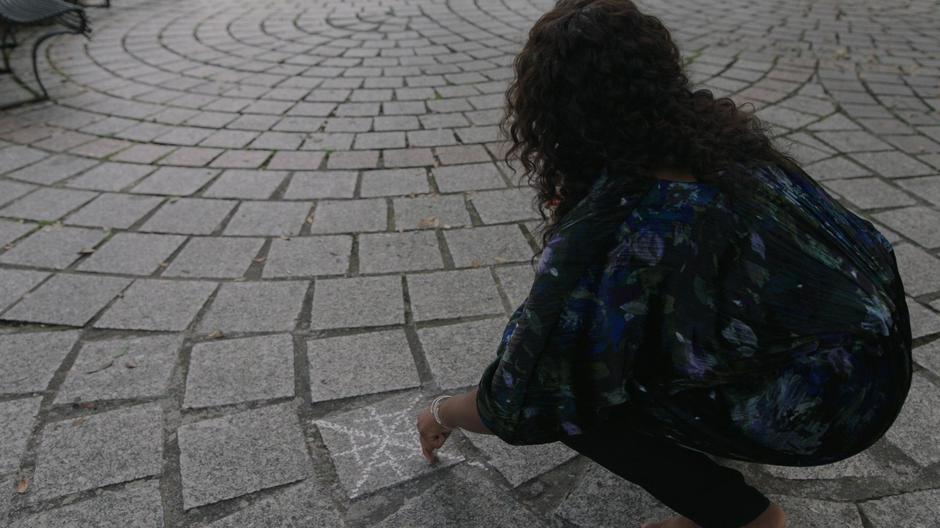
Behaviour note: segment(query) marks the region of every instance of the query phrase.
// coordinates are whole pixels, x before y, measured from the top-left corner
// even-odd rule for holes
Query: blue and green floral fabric
[[[712,183],[660,181],[639,192],[619,191],[615,179],[604,174],[586,198],[570,212],[542,254],[528,299],[510,318],[495,360],[482,377],[477,401],[482,421],[502,439],[515,444],[545,443],[582,432],[607,419],[610,408],[626,404],[636,411],[636,429],[715,455],[766,463],[809,465],[833,462],[862,450],[880,437],[897,415],[908,391],[911,374],[911,339],[906,303],[891,246],[872,225],[843,208],[797,167],[763,166],[746,170],[752,189],[731,197]]]

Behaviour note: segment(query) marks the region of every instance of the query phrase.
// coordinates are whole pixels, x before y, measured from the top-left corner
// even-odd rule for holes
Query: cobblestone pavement
[[[491,356],[504,318],[526,293],[536,224],[528,192],[500,165],[497,127],[511,61],[528,27],[551,3],[547,0],[116,1],[113,9],[92,11],[93,39],[66,37],[52,41],[42,68],[55,101],[0,112],[0,526],[154,526],[632,526],[668,512],[640,491],[559,446],[511,448],[484,436],[455,434],[436,467],[421,462],[412,426],[414,413],[439,391],[471,386]],[[910,399],[895,427],[873,449],[840,464],[808,469],[743,466],[748,477],[787,506],[797,527],[940,527],[940,69],[940,4],[936,1],[647,0],[646,6],[676,30],[696,81],[722,95],[753,103],[784,144],[831,191],[881,226],[894,243],[909,293],[919,362]],[[25,93],[3,75],[0,100],[11,103]],[[14,54],[14,69],[29,72],[25,46]]]

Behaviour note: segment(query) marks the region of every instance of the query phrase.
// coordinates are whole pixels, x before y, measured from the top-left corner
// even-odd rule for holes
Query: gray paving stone
[[[437,196],[431,195],[412,198],[398,198],[393,201],[396,228],[405,230],[442,228],[470,225],[471,221],[465,201],[464,196]]]
[[[888,211],[874,215],[875,219],[892,229],[904,235],[927,248],[935,248],[940,247],[940,212],[924,206],[918,206]]]
[[[312,466],[307,455],[304,438],[293,403],[284,403],[184,425],[178,431],[184,508],[188,509],[248,494],[253,492],[302,480],[311,475]]]
[[[421,383],[406,336],[402,330],[385,331],[329,338],[308,341],[308,358],[312,401],[317,402],[416,387]]]
[[[184,408],[204,408],[253,401],[290,397],[294,394],[293,365],[293,343],[290,335],[276,335],[196,344],[192,350],[186,384],[186,390],[183,404]]]
[[[844,157],[833,157],[805,166],[805,170],[815,179],[819,181],[846,178],[853,178],[863,176],[870,175],[871,171]]]
[[[152,166],[129,163],[105,162],[68,181],[66,185],[70,187],[103,191],[121,191],[153,172],[156,168]]]
[[[533,206],[533,192],[528,189],[506,189],[504,190],[482,191],[471,194],[469,198],[485,224],[539,219],[539,215]]]
[[[62,527],[77,528],[160,528],[164,527],[163,507],[158,480],[148,480],[140,482],[131,483],[120,489],[105,490],[89,499],[33,514],[14,522],[11,528],[58,528]]]
[[[206,528],[265,528],[269,527],[290,528],[338,528],[346,525],[330,498],[328,491],[315,484],[312,478],[301,483],[287,487],[252,503],[245,508],[207,525]]]
[[[54,374],[79,337],[78,331],[67,331],[0,335],[0,361],[5,367],[0,373],[0,394],[8,394],[38,392],[46,389]]]
[[[0,180],[0,205],[4,205],[28,193],[39,187],[33,185],[4,180]]]
[[[526,265],[499,267],[495,271],[503,291],[506,295],[512,309],[522,304],[526,299],[531,289],[534,278],[534,271],[531,263]]]
[[[388,219],[387,206],[384,200],[378,199],[367,199],[363,200],[321,201],[317,206],[314,212],[314,219],[311,228],[311,233],[344,233],[385,231],[388,227]]]
[[[810,528],[863,528],[864,525],[859,514],[859,509],[855,504],[796,497],[773,495],[768,498],[778,504],[786,511],[789,525]]]
[[[439,189],[443,192],[455,192],[484,189],[501,188],[507,186],[494,163],[482,163],[480,164],[473,164],[438,167],[433,169],[432,173]]]
[[[506,443],[494,436],[464,432],[464,434],[473,445],[487,456],[489,462],[513,487],[517,487],[530,480],[551,470],[575,457],[578,453],[559,442],[547,444],[527,446],[514,446]]]
[[[887,440],[897,446],[920,465],[925,466],[940,461],[940,444],[932,440],[940,420],[940,389],[932,383],[921,373],[914,373],[910,392],[901,413],[891,428],[886,434]]]
[[[443,261],[436,237],[433,232],[408,232],[404,233],[392,233],[364,234],[359,236],[359,265],[361,273],[373,273],[426,270],[443,268]]]
[[[913,349],[913,359],[920,365],[936,375],[940,376],[940,340],[936,340],[932,342]]]
[[[66,224],[126,229],[130,227],[161,204],[162,198],[143,196],[136,196],[121,194],[106,193],[101,195],[65,219]]]
[[[147,194],[185,196],[193,194],[203,187],[220,172],[216,170],[175,167],[161,167],[155,172],[145,178],[130,190],[131,192]]]
[[[20,169],[9,174],[8,177],[23,181],[39,184],[50,185],[57,183],[64,179],[79,173],[90,168],[99,162],[86,158],[63,154],[52,156],[32,165]]]
[[[52,225],[35,232],[2,255],[0,255],[0,263],[49,268],[63,269],[79,259],[82,251],[92,250],[107,235],[103,230],[59,226]]]
[[[205,235],[212,234],[235,207],[238,202],[226,200],[190,199],[185,198],[174,201],[165,204],[140,228],[145,231],[172,233]]]
[[[48,280],[2,315],[2,319],[9,320],[71,326],[84,326],[131,282],[125,278],[97,277],[59,274]]]
[[[226,171],[213,182],[211,186],[202,194],[206,197],[221,198],[254,199],[269,199],[287,176],[287,172],[275,171],[251,170],[240,170],[234,169]]]
[[[867,450],[857,455],[835,463],[820,466],[804,467],[774,466],[768,465],[762,466],[767,472],[776,477],[794,480],[827,480],[845,478],[869,478],[878,477],[887,473],[891,470],[871,455]]]
[[[478,384],[485,368],[496,359],[496,353],[505,325],[505,319],[488,319],[473,322],[423,328],[417,331],[426,358],[434,379],[444,391]]]
[[[147,276],[157,271],[186,240],[186,236],[138,233],[117,233],[83,262],[79,265],[78,270],[87,271]]]
[[[390,196],[396,196],[427,193],[430,189],[425,168],[412,168],[410,169],[393,169],[366,171],[362,175],[360,194],[363,197]]]
[[[940,518],[940,490],[927,490],[890,496],[860,503],[861,510],[874,528],[891,528],[899,526],[922,528],[928,528],[935,525],[937,518]]]
[[[913,300],[908,297],[907,304],[909,310],[912,335],[913,339],[916,339],[940,332],[940,314],[936,313]]]
[[[199,330],[203,332],[211,332],[215,331],[232,332],[287,331],[294,329],[309,283],[296,281],[284,282],[272,282],[228,283],[223,284],[211,305],[199,324]]]
[[[295,172],[284,194],[284,198],[290,200],[308,200],[326,198],[353,198],[357,179],[357,171],[309,171],[307,172]]]
[[[14,221],[0,220],[0,248],[1,248],[25,235],[37,227],[37,224],[19,221]]]
[[[25,146],[16,145],[0,149],[0,167],[4,167],[0,171],[4,173],[11,172],[40,160],[48,156],[45,152]]]
[[[30,500],[41,500],[159,474],[162,470],[163,424],[161,405],[155,403],[130,407],[48,424],[43,429],[37,456],[37,464],[30,492]]]
[[[603,528],[620,528],[623,524],[625,518],[635,524],[660,521],[678,514],[663,505],[640,487],[622,479],[599,466],[593,464],[589,471],[555,511],[556,515],[577,526]]]
[[[318,280],[315,285],[312,312],[311,329],[349,328],[392,325],[404,323],[404,303],[400,276],[382,276],[370,277]]]
[[[40,408],[41,397],[34,397],[0,402],[0,422],[3,426],[0,430],[0,472],[4,473],[18,471],[20,464],[20,459],[26,448],[28,439],[31,435],[35,418]]]
[[[112,339],[101,341],[84,342],[76,360],[56,396],[55,403],[68,403],[158,397],[166,392],[181,342],[177,336],[155,336],[149,337]]]
[[[343,274],[348,271],[352,246],[352,237],[344,235],[327,235],[329,236],[300,237],[273,240],[267,256],[262,276],[266,278],[312,277],[322,275],[334,275]]]
[[[0,312],[18,301],[22,296],[49,276],[47,273],[24,270],[0,269]]]
[[[446,231],[444,235],[455,264],[459,267],[477,267],[484,265],[528,261],[532,258],[533,252],[524,236],[518,227],[514,225],[478,227]]]
[[[903,188],[936,206],[940,207],[940,176],[932,176],[930,177],[916,178],[901,180],[897,183]]]
[[[495,284],[488,270],[484,269],[473,269],[457,271],[446,271],[423,274],[408,275],[407,280],[415,320],[420,321],[502,313],[503,309]]]
[[[264,244],[263,239],[247,238],[226,238],[200,237],[193,238],[173,260],[164,273],[165,277],[181,277],[240,278],[245,274]]]
[[[428,403],[421,394],[408,393],[383,400],[377,403],[346,412],[327,416],[314,422],[330,454],[340,482],[349,497],[353,499],[433,472],[462,461],[462,457],[447,443],[438,453],[438,461],[435,465],[428,464],[421,454],[414,418]]]
[[[310,204],[301,202],[250,202],[246,201],[241,204],[229,222],[224,232],[225,235],[255,235],[278,236],[290,236],[299,234],[304,223],[311,209]]]
[[[522,526],[535,528],[546,526],[538,517],[522,505],[514,500],[511,495],[482,476],[473,477],[467,472],[455,471],[423,493],[409,500],[397,511],[376,525],[380,528],[404,528],[416,526],[452,526],[462,528],[480,528]]]
[[[54,188],[43,188],[17,200],[0,210],[0,216],[39,221],[54,221],[61,218],[71,211],[90,201],[97,196],[97,193],[89,191]]]
[[[901,277],[906,291],[909,295],[918,296],[929,293],[940,291],[940,260],[919,248],[910,244],[903,243],[895,246],[895,252]]]
[[[185,330],[217,286],[210,282],[137,279],[95,324],[96,328],[161,331],[180,331]]]
[[[930,175],[935,174],[936,171],[912,157],[900,152],[874,152],[870,153],[853,154],[852,158],[883,176],[891,178],[910,176]]]
[[[876,137],[866,132],[860,131],[826,131],[815,133],[816,137],[838,150],[844,152],[876,151],[881,150],[891,150],[891,146]]]
[[[831,191],[843,197],[856,206],[862,209],[909,206],[917,203],[910,195],[878,178],[854,178],[841,180],[830,180],[825,182],[825,187]]]

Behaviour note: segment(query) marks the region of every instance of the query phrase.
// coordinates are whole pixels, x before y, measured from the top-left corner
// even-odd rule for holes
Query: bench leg
[[[40,47],[43,42],[52,37],[64,34],[77,34],[81,33],[71,29],[66,29],[48,33],[37,39],[32,48],[32,62],[34,75],[41,91],[41,99],[49,99],[48,93],[42,82],[39,74],[38,61],[38,52]]]
[[[2,53],[3,67],[0,71],[0,73],[11,73],[12,71],[9,62],[9,52],[15,45],[15,41],[13,37],[13,31],[11,27],[5,27],[3,33],[2,37],[0,37],[0,55]]]

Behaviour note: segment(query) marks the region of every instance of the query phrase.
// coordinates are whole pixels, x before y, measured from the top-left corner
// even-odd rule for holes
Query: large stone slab
[[[198,422],[181,426],[178,432],[184,508],[188,509],[240,496],[260,490],[302,480],[310,476],[312,468],[293,403],[285,403]]]
[[[263,239],[251,238],[228,238],[201,237],[191,239],[169,266],[163,275],[170,277],[181,277],[240,278],[246,273],[249,267],[264,244]]]
[[[346,525],[330,498],[328,491],[315,484],[312,478],[301,483],[290,486],[271,495],[263,498],[236,512],[204,526],[210,528],[339,528]]]
[[[4,246],[18,239],[32,230],[36,228],[37,224],[19,221],[0,220],[0,247]]]
[[[421,384],[408,342],[403,331],[399,330],[388,331],[312,340],[308,342],[308,355],[310,374],[311,398],[315,402],[415,387]]]
[[[39,221],[54,221],[61,218],[71,211],[88,202],[98,195],[94,192],[54,188],[42,188],[0,209],[0,216]]]
[[[50,274],[40,272],[25,270],[0,269],[0,312],[13,304],[18,300],[27,292],[44,280]]]
[[[665,506],[640,487],[618,477],[600,466],[594,464],[574,489],[563,501],[556,510],[556,515],[577,526],[587,528],[620,528],[625,525],[638,526],[642,523],[660,521],[678,514]]]
[[[300,237],[285,239],[274,239],[268,252],[262,276],[266,278],[300,278],[324,275],[338,275],[348,272],[352,247],[352,237],[344,235],[334,236]]]
[[[186,329],[190,323],[215,289],[216,284],[209,282],[162,280],[153,279],[142,279],[136,281],[111,307],[95,324],[96,328],[133,329],[160,331],[180,331]]]
[[[127,229],[161,204],[162,198],[143,196],[137,196],[113,193],[104,193],[68,217],[65,222],[69,224],[98,227]]]
[[[118,233],[87,259],[79,265],[78,269],[85,271],[147,276],[156,272],[186,240],[186,236],[139,233]]]
[[[359,266],[362,273],[376,273],[427,270],[443,268],[443,261],[435,233],[428,231],[413,231],[414,232],[365,234],[359,236]]]
[[[71,227],[50,226],[34,233],[24,240],[17,243],[15,247],[0,256],[0,263],[47,268],[64,269],[80,258],[82,251],[91,250],[101,241],[105,238],[106,234],[103,230]]]
[[[341,484],[351,499],[359,497],[421,476],[459,462],[463,459],[447,443],[438,453],[437,464],[429,464],[421,454],[418,435],[415,425],[415,418],[427,404],[426,398],[420,394],[411,393],[390,398],[355,410],[328,416],[314,421],[329,451]]]
[[[930,381],[921,373],[915,373],[907,400],[898,418],[886,434],[888,441],[902,449],[906,454],[920,464],[926,466],[940,461],[940,444],[936,440],[936,433],[940,427],[940,389]]]
[[[475,267],[512,262],[523,262],[528,261],[533,257],[533,252],[518,226],[514,225],[477,227],[446,231],[445,236],[450,251],[453,256],[455,265],[462,267]]]
[[[162,470],[163,423],[161,406],[157,404],[146,404],[48,424],[43,430],[37,457],[37,465],[30,493],[31,500],[40,500],[160,474]]]
[[[418,329],[418,336],[435,380],[443,390],[477,385],[484,370],[496,357],[496,353],[506,321],[499,319],[488,319],[481,321]]]
[[[75,331],[66,332],[49,332],[0,335],[0,364],[4,365],[0,372],[0,394],[36,392],[45,390],[56,371],[79,337],[79,333]]]
[[[195,345],[192,350],[184,400],[184,407],[190,408],[209,407],[251,401],[288,397],[294,394],[293,343],[290,335],[268,336],[203,343]]]
[[[464,434],[473,445],[487,456],[489,462],[513,487],[517,487],[532,479],[549,471],[575,457],[579,454],[561,443],[555,443],[526,446],[513,446],[492,435],[486,435],[464,432]]]
[[[293,236],[298,235],[311,209],[309,203],[297,202],[245,202],[241,204],[227,225],[225,235]]]
[[[775,466],[767,465],[762,467],[769,473],[778,477],[795,480],[818,480],[848,478],[856,478],[875,477],[883,475],[890,469],[881,463],[867,450],[857,455],[835,463],[820,466],[804,467]]]
[[[407,279],[415,321],[420,321],[502,313],[503,305],[489,270],[484,269],[456,270],[422,274],[408,275]]]
[[[155,336],[151,337],[111,339],[84,343],[74,363],[56,396],[56,403],[66,403],[156,397],[164,395],[170,380],[170,375],[175,365],[177,354],[181,341],[178,336]]]
[[[915,348],[912,353],[913,357],[916,362],[936,375],[940,377],[940,340],[936,340],[931,343]]]
[[[149,480],[141,482],[128,484],[122,488],[104,491],[86,500],[27,516],[13,523],[10,528],[164,528],[163,507],[158,480]]]
[[[769,497],[771,501],[781,506],[786,511],[789,526],[804,528],[864,528],[858,508],[855,504],[786,496],[773,495]]]
[[[308,282],[284,281],[276,282],[230,283],[223,284],[199,326],[200,331],[209,332],[217,330],[225,332],[244,332],[285,331],[294,330],[304,297],[309,286]]]
[[[3,314],[2,319],[9,320],[72,326],[84,326],[131,282],[127,279],[112,277],[102,277],[60,274],[49,279],[38,288],[24,297],[20,302]]]
[[[381,277],[368,277],[318,280],[315,285],[312,313],[311,328],[318,329],[343,328],[395,325],[404,323],[404,305],[401,279],[396,276],[383,276]]]
[[[20,458],[25,450],[29,438],[32,432],[33,424],[40,407],[41,397],[34,397],[0,402],[0,451],[0,474],[17,471],[20,464]],[[0,520],[2,520],[2,511],[0,511]]]
[[[909,493],[905,493],[860,503],[861,510],[874,528],[892,528],[899,527],[922,528],[932,528],[937,526],[937,521],[940,517],[940,490],[926,490]]]
[[[185,198],[174,201],[165,204],[143,225],[142,230],[156,232],[186,234],[208,235],[213,233],[236,206],[237,202],[228,200],[222,200],[191,198]]]

